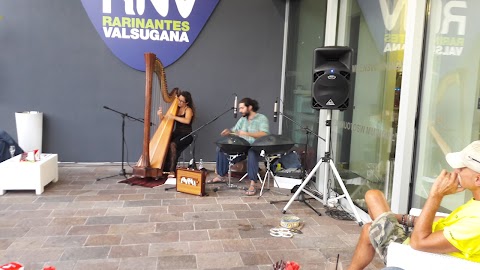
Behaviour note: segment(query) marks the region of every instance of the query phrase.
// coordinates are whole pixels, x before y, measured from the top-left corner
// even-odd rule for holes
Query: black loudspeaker
[[[340,110],[342,111],[347,109],[349,105],[350,79],[352,64],[352,59],[353,51],[350,47],[332,46],[315,48],[314,53],[313,73],[312,96],[312,107],[317,110],[323,109]]]

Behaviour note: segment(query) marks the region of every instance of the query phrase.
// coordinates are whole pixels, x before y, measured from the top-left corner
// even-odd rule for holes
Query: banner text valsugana
[[[190,29],[189,21],[164,20],[137,18],[103,16],[102,23],[105,36],[109,38],[136,39],[149,40],[147,39],[165,41],[190,42],[187,33]]]

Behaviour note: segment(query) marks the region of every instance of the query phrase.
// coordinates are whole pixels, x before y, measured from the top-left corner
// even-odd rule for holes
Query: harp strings
[[[152,93],[151,122],[155,125],[151,128],[150,133],[150,137],[152,137],[156,130],[159,126],[160,122],[160,120],[157,114],[158,109],[161,108],[164,114],[166,113],[169,107],[167,103],[163,100],[161,92],[161,86],[159,82],[160,81],[156,73],[154,71],[152,81]]]

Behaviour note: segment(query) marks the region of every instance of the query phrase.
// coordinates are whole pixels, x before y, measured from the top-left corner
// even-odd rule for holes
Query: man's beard
[[[248,118],[250,116],[250,112],[245,112],[247,113],[243,114],[243,117]]]

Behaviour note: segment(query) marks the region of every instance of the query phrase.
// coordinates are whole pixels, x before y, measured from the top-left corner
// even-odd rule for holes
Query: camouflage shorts
[[[382,214],[373,221],[370,228],[370,240],[375,250],[379,255],[386,265],[387,250],[388,246],[391,242],[403,243],[409,237],[405,230],[403,226],[397,220],[394,213],[390,212],[387,212]]]

